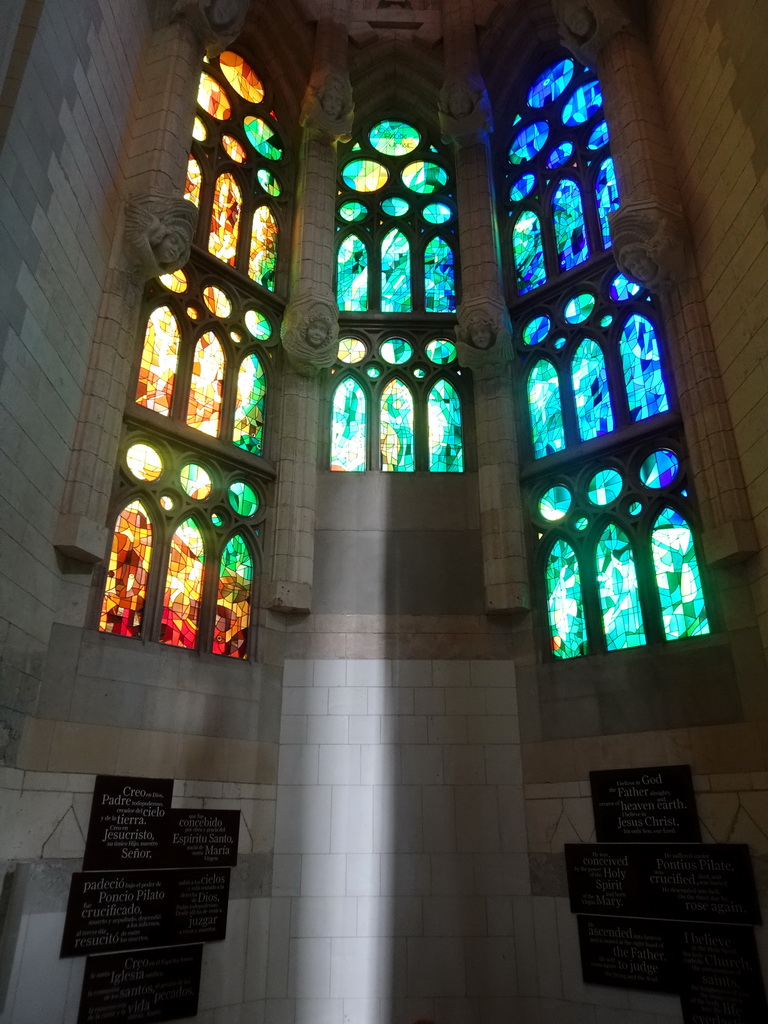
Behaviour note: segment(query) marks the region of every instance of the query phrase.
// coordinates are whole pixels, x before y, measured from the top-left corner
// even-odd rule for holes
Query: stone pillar
[[[710,565],[729,565],[745,560],[757,551],[757,543],[719,368],[689,238],[649,51],[641,32],[618,0],[553,0],[563,41],[579,60],[598,70],[611,137],[611,149],[618,179],[621,207],[610,216],[617,265],[631,278],[660,294],[702,521],[704,553]]]
[[[126,397],[139,323],[143,287],[150,278],[177,270],[188,261],[198,212],[183,196],[202,55],[219,53],[240,33],[250,0],[161,0],[158,6],[157,26],[150,41],[138,103],[132,126],[132,139],[121,181],[121,209],[107,275],[63,501],[53,544],[65,556],[92,563],[101,561],[106,555],[110,526],[106,523]]]
[[[308,612],[311,607],[319,435],[320,371],[335,361],[338,343],[338,311],[333,290],[335,202],[336,198],[336,142],[350,137],[354,105],[346,65],[348,3],[344,0],[332,0],[330,13],[318,21],[313,70],[302,107],[302,138],[290,297],[281,330],[285,358],[271,586],[267,605],[274,610],[297,613]]]
[[[443,139],[455,143],[459,217],[459,232],[462,278],[462,302],[458,312],[458,352],[461,365],[472,369],[474,381],[480,508],[486,612],[509,613],[530,607],[526,569],[515,420],[511,387],[511,328],[503,294],[489,139],[493,127],[490,106],[478,65],[472,0],[454,0],[443,8],[446,76],[441,92],[440,115]]]

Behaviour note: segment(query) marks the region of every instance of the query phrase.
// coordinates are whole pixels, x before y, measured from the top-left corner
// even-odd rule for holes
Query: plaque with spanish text
[[[768,1019],[768,1008],[753,928],[710,925],[682,925],[681,929],[680,966],[680,990],[684,1024],[764,1024]]]
[[[169,818],[168,867],[195,867],[236,866],[240,820],[240,811],[234,810],[171,809]]]
[[[589,916],[579,915],[577,919],[583,979],[586,983],[640,989],[657,992],[679,992],[678,965],[679,924],[671,922]]]
[[[603,843],[626,842],[701,842],[701,837],[690,768],[687,764],[648,768],[590,772],[591,791],[597,841]]]
[[[172,796],[173,780],[100,775],[96,777],[83,866],[85,871],[96,870],[154,868],[165,863],[168,822]]]

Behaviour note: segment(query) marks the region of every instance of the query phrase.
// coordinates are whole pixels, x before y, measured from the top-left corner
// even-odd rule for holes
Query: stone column
[[[628,276],[660,294],[702,521],[704,553],[710,565],[729,565],[745,560],[757,551],[757,543],[719,368],[690,242],[649,50],[641,32],[618,0],[553,0],[563,41],[579,60],[597,69],[603,94],[622,206],[610,216],[616,262]]]
[[[82,403],[54,545],[63,555],[94,564],[105,558],[110,530],[106,522],[133,355],[135,349],[143,287],[150,278],[177,270],[188,261],[198,212],[183,196],[202,54],[214,55],[230,44],[242,28],[250,0],[176,0],[162,0],[158,5],[157,26],[150,41],[141,89],[131,129],[131,141],[121,180],[120,209]]]
[[[477,61],[473,0],[452,0],[443,9],[446,74],[440,97],[440,120],[444,140],[455,144],[462,281],[462,302],[458,312],[458,352],[461,365],[472,369],[474,382],[480,508],[486,612],[509,613],[530,607],[525,559],[517,445],[511,383],[512,348],[509,315],[504,302],[489,139],[493,127],[490,106]]]
[[[318,458],[321,369],[334,363],[338,344],[338,314],[333,287],[336,180],[336,142],[350,137],[353,113],[352,93],[346,66],[348,0],[331,0],[329,13],[318,21],[313,69],[302,107],[302,135],[290,298],[281,329],[285,359],[271,585],[267,604],[274,610],[297,613],[308,612],[311,607]]]

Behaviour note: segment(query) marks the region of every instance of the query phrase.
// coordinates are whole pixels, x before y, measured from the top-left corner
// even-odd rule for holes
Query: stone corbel
[[[553,6],[563,44],[584,64],[594,67],[601,50],[617,33],[627,28],[631,23],[624,2],[620,0],[553,0]]]
[[[154,277],[174,272],[184,266],[189,259],[198,213],[197,209],[192,203],[173,194],[154,192],[143,195],[133,196],[126,201],[124,212],[124,246],[129,272],[136,283],[142,284]]]
[[[336,304],[331,295],[320,295],[315,293],[300,296],[290,302],[286,309],[281,327],[282,344],[293,368],[304,375],[315,375],[321,368],[330,367],[336,360],[338,349],[338,317]]]
[[[300,124],[313,136],[325,139],[330,142],[349,141],[351,137],[354,109],[353,95],[350,80],[347,72],[328,63],[323,63],[314,69],[302,105]]]
[[[445,81],[441,89],[439,104],[439,115],[442,138],[445,143],[453,142],[459,145],[467,145],[486,140],[493,129],[491,106],[481,75],[469,73],[451,74]]]
[[[512,361],[511,326],[508,311],[501,301],[489,296],[463,302],[458,312],[458,323],[455,330],[457,341],[457,352],[460,365],[471,369],[476,378],[499,376],[509,369]]]
[[[679,284],[687,277],[689,260],[686,227],[680,211],[664,207],[655,200],[639,200],[622,205],[609,216],[614,253],[618,266],[626,276],[653,291],[663,291]]]
[[[240,34],[250,7],[250,0],[171,0],[169,15],[171,22],[180,19],[186,20],[200,41],[209,57],[217,56],[231,44]]]

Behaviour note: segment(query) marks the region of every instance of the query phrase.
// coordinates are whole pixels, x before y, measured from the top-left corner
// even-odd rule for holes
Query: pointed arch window
[[[648,418],[669,409],[656,332],[653,325],[647,317],[634,313],[625,322],[619,342],[625,384],[631,419],[635,421]]]
[[[553,222],[559,267],[560,270],[569,270],[588,259],[589,252],[580,187],[569,178],[563,178],[558,185],[552,199]]]
[[[430,470],[434,472],[462,472],[464,463],[462,433],[461,408],[458,395],[452,384],[444,379],[439,379],[429,392],[427,402],[428,415]]]
[[[414,408],[413,397],[407,385],[398,378],[394,378],[385,386],[381,399],[380,424],[380,445],[382,464],[382,469],[386,471],[409,472],[414,470]]]
[[[669,639],[705,635],[710,631],[692,532],[684,517],[672,507],[666,507],[654,523],[651,542],[654,567],[660,602],[665,635]]]
[[[454,263],[453,251],[446,241],[437,235],[426,245],[424,260],[426,312],[455,312],[456,307]]]
[[[384,238],[381,244],[381,312],[397,313],[410,312],[411,308],[411,255],[408,240],[402,232],[393,228]]]
[[[530,210],[524,210],[517,218],[513,231],[513,248],[517,279],[518,292],[522,295],[546,283],[547,278],[540,222],[538,216]]]
[[[608,651],[643,645],[646,641],[639,601],[637,578],[632,550],[627,535],[614,524],[610,523],[599,538],[596,549],[596,570],[604,633]]]
[[[332,400],[331,452],[330,469],[335,470],[353,472],[364,471],[367,467],[367,429],[368,423],[366,394],[362,386],[352,377],[347,377],[336,386]]]
[[[134,637],[140,635],[143,617],[152,551],[152,523],[141,501],[137,500],[127,506],[119,515],[114,533],[100,620],[100,630],[114,634]]]
[[[352,234],[344,238],[339,247],[337,257],[337,297],[340,310],[356,312],[368,310],[368,255],[366,246],[357,235]]]
[[[550,360],[542,359],[535,364],[529,376],[528,393],[528,402],[533,440],[534,457],[539,458],[565,448],[565,440],[558,373]]]
[[[572,383],[579,435],[581,440],[588,440],[613,431],[614,423],[605,360],[600,346],[594,339],[586,338],[579,345],[572,359]]]
[[[574,657],[586,653],[587,646],[579,562],[571,546],[562,540],[557,540],[553,545],[547,561],[545,572],[548,615],[552,650],[555,657],[562,659]]]
[[[226,544],[220,561],[213,645],[213,653],[240,658],[246,657],[248,652],[248,632],[250,627],[253,580],[253,559],[245,539],[241,534],[236,534]]]
[[[189,518],[180,525],[172,537],[163,604],[163,612],[160,637],[161,642],[180,647],[196,648],[205,559],[204,541],[194,518]]]

